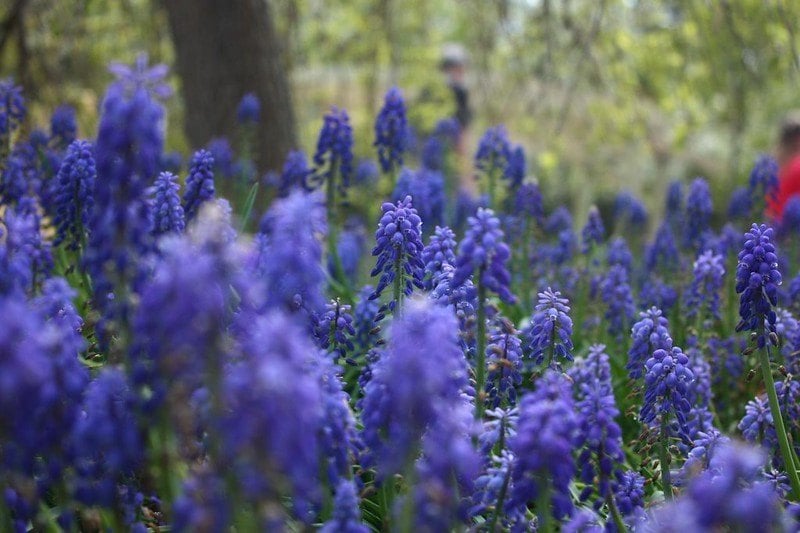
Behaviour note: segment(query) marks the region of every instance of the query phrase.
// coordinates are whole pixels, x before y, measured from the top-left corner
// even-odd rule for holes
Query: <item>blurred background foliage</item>
[[[448,112],[449,94],[438,66],[445,43],[461,43],[469,53],[468,83],[475,120],[468,135],[471,150],[486,127],[504,122],[513,141],[525,146],[530,168],[550,198],[567,202],[580,211],[623,188],[643,196],[657,213],[668,180],[704,175],[718,194],[744,181],[756,154],[772,150],[779,121],[786,111],[798,106],[800,71],[800,2],[775,0],[271,0],[270,5],[283,48],[281,57],[289,72],[300,144],[312,151],[323,113],[333,104],[349,109],[355,129],[357,156],[372,156],[372,123],[386,89],[395,83],[404,90],[413,123],[420,136]],[[0,4],[0,76],[12,75],[23,85],[36,123],[43,124],[56,105],[65,101],[79,109],[81,135],[91,135],[102,90],[111,78],[106,66],[112,61],[132,62],[139,52],[146,51],[153,62],[174,63],[174,52],[164,3],[157,0],[3,0]],[[168,148],[186,151],[190,148],[182,132],[183,107],[178,91],[169,103]],[[173,73],[172,84],[177,88],[181,82]],[[15,8],[25,5],[15,19]]]

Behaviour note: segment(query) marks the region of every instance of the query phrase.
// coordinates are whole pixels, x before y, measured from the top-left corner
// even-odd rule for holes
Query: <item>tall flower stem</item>
[[[481,420],[484,413],[484,403],[483,399],[486,379],[486,338],[487,334],[486,329],[486,312],[485,308],[486,292],[486,288],[482,282],[481,278],[483,273],[481,269],[478,273],[476,282],[478,295],[477,320],[476,357],[476,396],[475,400],[476,406],[475,416],[476,420]]]
[[[667,417],[662,416],[660,425],[659,438],[659,455],[662,483],[662,489],[666,500],[671,500],[673,496],[672,494],[671,475],[669,465],[670,460],[668,446],[668,442],[669,438]]]
[[[795,500],[800,499],[800,481],[794,459],[781,413],[770,363],[769,350],[765,342],[764,347],[757,350],[760,364],[776,433],[785,468],[789,478],[792,489],[792,495]],[[758,338],[764,338],[765,333],[764,320],[761,318],[759,327],[757,331]]]

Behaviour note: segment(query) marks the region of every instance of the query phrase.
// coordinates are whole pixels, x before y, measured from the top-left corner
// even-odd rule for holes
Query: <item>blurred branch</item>
[[[583,70],[583,64],[587,59],[591,59],[591,47],[595,40],[599,31],[606,7],[606,0],[602,0],[593,18],[589,33],[585,36],[576,33],[576,40],[581,44],[581,53],[575,64],[574,74],[570,80],[560,112],[555,131],[556,135],[560,135],[565,125],[569,114],[580,77]]]
[[[800,73],[800,54],[797,47],[797,42],[794,25],[790,19],[785,6],[783,0],[776,0],[780,20],[782,21],[789,36],[790,49],[792,54],[795,74]]]
[[[0,54],[1,54],[15,28],[21,21],[24,8],[27,3],[27,0],[16,0],[4,20],[0,24]]]

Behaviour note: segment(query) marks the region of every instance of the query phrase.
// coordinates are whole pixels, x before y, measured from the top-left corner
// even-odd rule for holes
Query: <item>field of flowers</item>
[[[355,160],[347,112],[334,108],[326,115],[313,156],[290,152],[282,173],[255,179],[252,162],[221,139],[194,153],[182,173],[182,156],[163,151],[164,68],[114,68],[117,79],[106,90],[96,136],[77,140],[74,112],[66,106],[54,110],[48,132],[27,123],[23,91],[10,80],[0,82],[0,499],[0,531],[468,531],[797,531],[800,457],[800,285],[799,200],[790,204],[780,226],[759,225],[767,197],[777,184],[777,164],[767,156],[757,160],[748,185],[732,193],[728,205],[714,205],[705,179],[670,184],[663,220],[653,220],[642,201],[622,190],[607,213],[594,208],[578,232],[567,207],[553,205],[526,172],[525,155],[500,125],[485,132],[473,161],[481,198],[461,193],[455,171],[458,127],[451,119],[411,137],[401,91],[391,89],[375,122],[375,159]],[[243,136],[259,117],[259,101],[246,96],[238,110]],[[224,187],[232,203],[215,194]],[[253,208],[270,202],[263,216]]]

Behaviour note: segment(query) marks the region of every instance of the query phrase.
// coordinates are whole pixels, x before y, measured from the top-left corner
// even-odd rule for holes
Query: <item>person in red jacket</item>
[[[767,215],[778,223],[781,219],[785,205],[792,196],[800,195],[800,112],[792,112],[786,118],[781,125],[779,140],[776,156],[779,167],[778,177],[779,181],[778,189],[774,195],[767,199]]]

